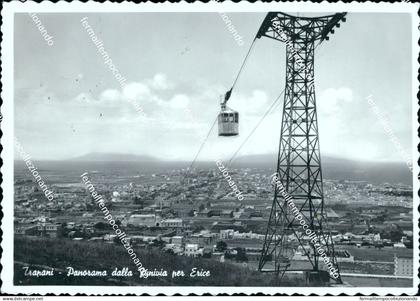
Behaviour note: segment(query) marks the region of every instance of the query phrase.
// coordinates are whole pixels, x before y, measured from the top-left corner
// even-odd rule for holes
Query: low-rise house
[[[164,219],[166,220],[162,220],[160,224],[161,227],[176,228],[182,228],[183,226],[183,220],[181,219]]]
[[[198,257],[196,256],[202,255],[202,249],[199,249],[199,248],[198,244],[186,244],[184,251],[184,254],[187,256],[194,257]]]
[[[223,218],[233,218],[233,211],[231,210],[222,210],[220,214],[220,217]]]
[[[394,243],[393,246],[395,248],[406,248],[405,244],[400,242],[396,243]]]
[[[171,240],[171,243],[177,246],[181,246],[183,245],[185,241],[184,242],[184,237],[182,236],[173,236]]]
[[[50,223],[38,223],[37,228],[38,231],[41,237],[42,236],[52,237],[54,238],[59,236],[60,228],[61,225],[60,224]]]
[[[203,210],[197,213],[197,216],[200,217],[209,217],[209,213],[210,211],[206,209],[207,210]]]
[[[15,227],[14,231],[15,235],[37,235],[38,233],[38,229],[37,225],[30,224],[28,225],[21,225],[15,226]]]
[[[234,235],[234,232],[236,232],[232,229],[228,229],[226,230],[220,230],[220,239],[222,240],[233,239]]]
[[[155,214],[134,214],[130,216],[127,222],[127,225],[138,226],[143,226],[152,227],[156,226],[157,220],[157,218]]]
[[[216,232],[220,233],[220,230],[228,230],[232,229],[236,231],[244,232],[245,231],[245,227],[244,226],[237,223],[227,222],[216,222],[211,226],[211,230],[214,232]]]
[[[213,241],[213,235],[209,233],[205,233],[203,234],[194,234],[187,240],[193,244],[197,244],[201,247],[207,246],[210,245]]]
[[[222,213],[222,210],[220,209],[211,209],[210,211],[209,209],[208,215],[209,217],[218,216],[220,217]]]

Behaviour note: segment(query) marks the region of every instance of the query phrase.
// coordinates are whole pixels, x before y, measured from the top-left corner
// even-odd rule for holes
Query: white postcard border
[[[13,148],[14,116],[13,100],[14,96],[13,65],[13,38],[14,14],[21,12],[68,12],[110,12],[210,12],[214,11],[235,12],[263,12],[267,11],[302,12],[381,12],[394,13],[399,12],[412,13],[413,35],[412,61],[417,63],[419,33],[416,29],[419,25],[419,19],[417,15],[419,4],[407,3],[353,3],[349,4],[339,3],[298,3],[294,2],[282,3],[234,3],[230,2],[218,3],[166,3],[155,4],[149,2],[141,4],[127,3],[102,3],[93,2],[83,3],[74,1],[70,3],[64,2],[53,3],[49,2],[36,3],[30,2],[21,3],[16,1],[10,3],[3,3],[2,13],[3,19],[2,30],[3,34],[2,49],[2,79],[3,89],[1,96],[3,103],[2,108],[3,120],[1,125],[3,133],[1,140],[3,148],[1,155],[3,162],[1,169],[3,177],[3,198],[2,203],[4,216],[2,220],[3,239],[1,245],[3,250],[1,278],[3,282],[2,293],[15,294],[19,293],[28,294],[66,293],[73,294],[79,293],[92,294],[148,294],[152,295],[163,294],[169,295],[178,294],[186,295],[191,293],[198,294],[210,293],[215,295],[220,293],[231,294],[238,293],[251,294],[262,293],[268,295],[279,294],[292,294],[296,293],[305,295],[314,294],[323,295],[328,294],[337,295],[343,293],[350,295],[359,293],[367,295],[374,293],[380,295],[390,294],[397,295],[403,294],[414,295],[418,292],[419,279],[415,277],[413,288],[373,287],[222,287],[167,286],[169,287],[147,286],[124,287],[120,286],[14,286],[13,281],[13,217],[14,203],[13,198],[14,152]],[[412,121],[416,122],[416,126],[413,130],[413,162],[417,162],[418,154],[416,148],[420,141],[417,132],[417,113],[419,108],[417,102],[417,91],[418,83],[417,79],[418,65],[413,69],[412,84],[413,89],[412,94],[413,103]],[[414,233],[414,271],[418,271],[419,265],[419,234],[418,229]],[[419,205],[419,196],[415,193],[413,199],[413,209],[414,227],[418,226],[419,213],[417,209]],[[419,184],[415,175],[419,174],[419,164],[413,164],[413,188],[415,192],[419,191]]]

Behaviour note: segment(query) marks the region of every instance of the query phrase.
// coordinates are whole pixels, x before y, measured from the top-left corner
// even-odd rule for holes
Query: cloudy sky
[[[245,44],[240,47],[218,13],[132,13],[64,14],[37,14],[53,39],[54,45],[48,46],[30,16],[26,14],[17,14],[15,20],[15,134],[27,152],[37,159],[69,159],[92,152],[128,153],[153,156],[167,160],[191,160],[207,133],[219,110],[219,98],[231,85],[250,45],[264,17],[261,13],[227,13]],[[412,147],[411,136],[411,20],[409,14],[362,14],[352,13],[332,37],[316,49],[315,79],[322,154],[343,158],[382,161],[403,161],[365,98],[370,94],[382,112],[387,114],[391,128],[407,152]],[[264,38],[257,42],[228,105],[240,113],[240,137],[218,139],[216,127],[198,160],[230,157],[285,86],[285,44]],[[281,102],[261,125],[241,151],[240,155],[273,153],[277,152],[282,108]],[[126,87],[122,89],[79,20],[85,16],[116,66],[127,81]],[[130,96],[140,104],[146,116],[140,115],[129,101]]]

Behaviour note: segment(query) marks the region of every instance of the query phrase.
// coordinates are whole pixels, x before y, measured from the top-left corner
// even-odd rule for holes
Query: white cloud
[[[265,113],[268,107],[268,96],[266,92],[261,90],[253,90],[251,95],[238,94],[234,94],[229,101],[228,104],[233,110],[239,111],[243,114],[249,116],[253,115],[260,116]]]
[[[153,78],[153,79],[147,81],[148,83],[153,89],[158,90],[167,90],[172,89],[176,86],[175,85],[173,82],[169,81],[166,75],[162,73],[157,73]]]
[[[150,96],[151,92],[150,88],[145,84],[143,83],[137,82],[133,82],[128,84],[123,88],[123,90],[122,94],[127,98],[130,99],[141,99],[147,96]]]
[[[115,89],[107,89],[100,94],[100,100],[106,102],[110,102],[112,103],[121,100],[122,96],[121,92]]]
[[[169,106],[172,108],[180,108],[185,110],[185,108],[187,108],[189,103],[189,99],[187,95],[183,94],[176,94],[169,102]]]
[[[145,154],[162,158],[190,160],[198,148],[196,144],[202,142],[219,111],[218,90],[213,86],[202,87],[194,92],[159,90],[154,89],[150,80],[128,83],[122,90],[114,89],[105,89],[95,98],[91,93],[81,92],[71,100],[58,102],[48,105],[31,103],[24,108],[17,106],[19,114],[18,127],[18,136],[25,144],[34,145],[31,149],[33,157],[52,158],[69,158],[99,149],[104,152],[125,152],[137,154]],[[260,112],[265,111],[267,107],[267,96],[265,92],[256,90],[247,95],[243,94],[235,95],[235,106],[241,114],[241,133],[243,138],[248,134],[261,116]],[[203,151],[203,158],[210,158],[218,154],[233,153],[240,142],[241,138],[223,140],[217,136],[217,123],[209,140],[208,149]],[[265,129],[262,135],[259,131],[257,146],[250,142],[244,150],[244,154],[250,150],[255,153],[263,145],[266,150],[267,140],[272,141],[272,137],[267,137]],[[141,117],[129,99],[135,99],[142,107],[148,117]],[[31,133],[34,129],[38,133],[36,138]],[[29,131],[25,125],[32,124]],[[45,141],[41,146],[37,141]],[[43,91],[44,96],[49,91]],[[50,151],[46,152],[47,147]]]
[[[206,136],[220,109],[218,98],[219,91],[218,86],[201,87],[194,92],[159,90],[153,89],[150,79],[142,82],[130,83],[122,90],[104,89],[96,98],[90,93],[81,93],[69,101],[38,102],[33,99],[42,99],[51,94],[46,88],[34,91],[27,101],[16,102],[16,128],[17,136],[31,152],[33,158],[69,158],[99,149],[104,152],[121,152],[150,155],[160,158],[190,160],[194,155]],[[371,126],[373,116],[356,116],[353,108],[362,106],[361,99],[355,98],[351,89],[344,87],[335,89],[331,88],[323,91],[317,100],[321,147],[323,154],[353,158],[373,159],[386,158],[389,153],[378,148],[387,136],[366,134],[367,129],[372,130]],[[238,137],[224,138],[217,137],[217,122],[200,156],[199,160],[220,158],[229,159],[259,121],[270,105],[273,97],[262,90],[253,90],[249,94],[234,93],[228,105],[240,113],[240,133]],[[277,153],[283,97],[275,111],[266,117],[238,155],[269,153]],[[147,117],[143,117],[137,111],[129,99],[135,99],[142,107]],[[355,118],[359,118],[359,123],[350,122]]]

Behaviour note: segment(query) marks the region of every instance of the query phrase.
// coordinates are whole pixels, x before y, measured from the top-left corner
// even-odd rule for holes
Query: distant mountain
[[[383,183],[387,182],[392,183],[402,183],[412,185],[412,175],[408,168],[404,162],[373,162],[352,160],[334,157],[322,156],[322,164],[323,178],[326,179],[349,180],[354,180],[367,181],[371,183]],[[275,169],[277,162],[277,154],[267,154],[263,155],[252,155],[239,157],[234,161],[233,166],[240,167],[262,167]]]
[[[352,160],[334,157],[322,156],[323,179],[366,181],[370,183],[377,184],[388,182],[389,183],[402,183],[412,185],[412,175],[405,163],[401,162],[371,162]],[[132,162],[133,168],[137,166],[134,162],[140,163],[142,168],[164,168],[170,166],[173,168],[185,168],[191,162],[174,162],[164,161],[150,156],[115,153],[104,153],[94,152],[75,158],[69,161],[86,162],[109,162],[115,168],[121,162]],[[275,171],[277,160],[277,154],[265,154],[261,155],[251,155],[238,157],[233,163],[231,167],[252,168],[261,168]],[[214,161],[196,162],[196,167],[207,168],[214,168]]]
[[[117,153],[108,153],[92,152],[94,153],[89,153],[79,157],[71,159],[73,160],[71,161],[111,161],[115,162],[122,161],[129,161],[148,162],[159,161],[155,158],[150,156],[140,155],[127,154]]]

